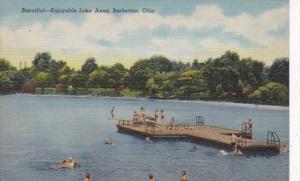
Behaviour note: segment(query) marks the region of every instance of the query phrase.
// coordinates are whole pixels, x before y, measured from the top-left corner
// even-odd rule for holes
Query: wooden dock
[[[210,144],[224,147],[224,149],[231,150],[232,148],[232,134],[235,134],[241,136],[241,132],[235,130],[204,125],[176,125],[175,129],[169,130],[167,125],[160,125],[156,127],[151,127],[143,125],[133,125],[130,120],[120,120],[118,124],[116,125],[119,131],[119,132],[123,132],[129,134],[133,134],[142,136],[146,137],[159,138],[187,138],[191,139],[200,143],[206,143]],[[244,153],[254,153],[258,152],[267,153],[275,153],[275,154],[279,153],[279,144],[272,144],[265,142],[251,139],[247,138],[241,138],[239,141],[240,150]]]

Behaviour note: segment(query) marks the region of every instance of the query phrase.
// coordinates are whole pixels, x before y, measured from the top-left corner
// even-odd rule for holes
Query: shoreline
[[[73,98],[71,97],[78,98],[88,98],[109,99],[114,99],[133,100],[137,100],[148,101],[146,100],[153,101],[158,101],[179,102],[201,103],[213,105],[217,105],[230,106],[237,107],[256,108],[260,109],[277,110],[289,110],[289,106],[277,105],[258,104],[246,103],[240,103],[229,101],[223,101],[203,100],[191,100],[171,99],[160,99],[154,98],[140,97],[120,96],[94,96],[90,94],[86,95],[77,95],[57,94],[35,94],[13,93],[15,94],[11,94],[1,95],[2,96],[16,95],[25,96],[31,96],[52,97],[67,97]]]

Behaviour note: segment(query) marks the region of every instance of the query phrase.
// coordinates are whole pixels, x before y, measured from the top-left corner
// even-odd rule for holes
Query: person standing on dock
[[[133,124],[138,124],[139,122],[139,116],[136,110],[135,109],[133,116]]]
[[[115,106],[113,106],[111,110],[111,117],[114,118],[114,116]]]
[[[252,119],[250,117],[247,122],[247,129],[250,130],[252,129]]]
[[[155,127],[159,122],[158,117],[159,119],[159,112],[157,108],[154,114],[155,120]]]
[[[160,121],[162,124],[164,117],[164,112],[165,111],[161,110],[160,117]]]
[[[143,107],[141,107],[140,110],[140,122],[143,122],[144,125],[146,122],[146,113]]]
[[[174,117],[172,117],[170,128],[170,130],[175,130],[176,125]]]
[[[180,177],[180,181],[187,181],[188,179],[187,178],[187,174],[185,170],[183,170],[181,176]]]

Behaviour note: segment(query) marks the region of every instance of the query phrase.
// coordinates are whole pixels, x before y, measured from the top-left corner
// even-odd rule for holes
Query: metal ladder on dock
[[[245,138],[252,139],[252,126],[250,127],[248,127],[248,123],[247,122],[243,122],[242,125],[241,133],[241,137]]]
[[[270,145],[276,145],[280,147],[280,139],[276,132],[274,131],[268,131],[267,136],[267,144]]]
[[[196,116],[196,125],[204,126],[204,118],[201,116]]]

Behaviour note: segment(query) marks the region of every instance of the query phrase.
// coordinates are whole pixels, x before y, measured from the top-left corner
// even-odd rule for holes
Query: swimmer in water
[[[154,177],[153,174],[149,174],[148,179],[148,181],[154,181]]]
[[[185,170],[183,170],[181,176],[180,177],[180,181],[187,181],[188,179],[187,178],[187,174]]]
[[[150,137],[146,137],[145,139],[146,143],[151,143],[152,141],[151,142]]]
[[[61,169],[71,169],[79,166],[79,164],[71,157],[69,157],[69,158],[63,161],[62,163],[54,165],[56,168]]]
[[[88,171],[85,175],[84,179],[82,180],[85,181],[90,181],[90,173]]]
[[[115,106],[113,106],[111,110],[111,117],[114,118],[114,116]]]

